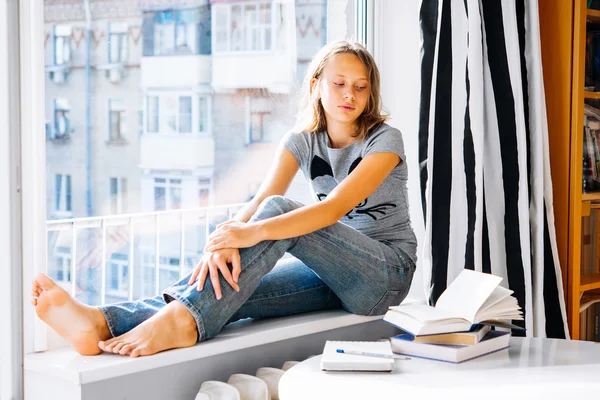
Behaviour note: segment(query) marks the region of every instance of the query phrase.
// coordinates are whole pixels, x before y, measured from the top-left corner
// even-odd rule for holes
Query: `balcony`
[[[145,88],[168,87],[191,87],[204,84],[209,84],[211,79],[211,56],[205,55],[170,55],[168,56],[162,56],[142,57],[141,64],[141,85]]]
[[[291,92],[295,83],[295,77],[296,59],[285,52],[264,51],[266,52],[237,52],[217,53],[213,55],[212,78],[212,84],[215,90],[231,90],[249,88],[265,88],[274,93],[287,94]]]
[[[215,140],[210,136],[198,134],[146,134],[141,136],[140,145],[141,163],[140,168],[145,169],[176,170],[184,170],[213,167],[215,162]]]

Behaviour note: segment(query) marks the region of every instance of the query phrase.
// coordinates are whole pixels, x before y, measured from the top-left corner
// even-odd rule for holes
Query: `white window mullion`
[[[200,95],[196,92],[192,94],[192,99],[191,103],[192,107],[191,120],[192,127],[191,132],[193,134],[198,134],[200,133],[199,126],[199,97]]]
[[[227,36],[227,42],[226,51],[231,51],[231,23],[232,5],[228,3],[227,8]]]

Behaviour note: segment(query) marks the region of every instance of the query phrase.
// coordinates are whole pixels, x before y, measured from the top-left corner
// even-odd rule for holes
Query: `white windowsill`
[[[212,356],[270,343],[320,332],[368,322],[382,318],[382,316],[367,317],[354,315],[341,310],[331,310],[275,319],[258,321],[246,320],[237,322],[228,326],[215,338],[189,348],[172,350],[147,357],[133,358],[111,354],[104,354],[97,356],[80,356],[69,347],[25,356],[24,365],[25,370],[64,379],[76,385],[81,385],[130,374]]]

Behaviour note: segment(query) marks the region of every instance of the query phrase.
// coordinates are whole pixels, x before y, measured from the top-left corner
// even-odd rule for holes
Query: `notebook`
[[[321,369],[331,371],[392,371],[394,364],[394,359],[388,358],[349,354],[338,353],[337,349],[375,353],[393,355],[389,341],[374,342],[358,341],[327,341],[325,345],[321,361]]]

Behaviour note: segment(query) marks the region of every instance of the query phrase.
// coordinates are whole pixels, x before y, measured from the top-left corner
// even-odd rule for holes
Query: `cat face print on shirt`
[[[336,187],[338,183],[334,176],[333,171],[329,163],[319,156],[315,155],[312,160],[310,166],[310,177],[314,187],[318,188],[316,195],[320,202]],[[392,208],[397,206],[392,203],[381,203],[367,208],[368,198],[367,198],[346,214],[347,219],[352,219],[358,215],[367,215],[375,220],[384,215]],[[362,160],[362,157],[359,157],[352,162],[347,174],[349,176]]]

